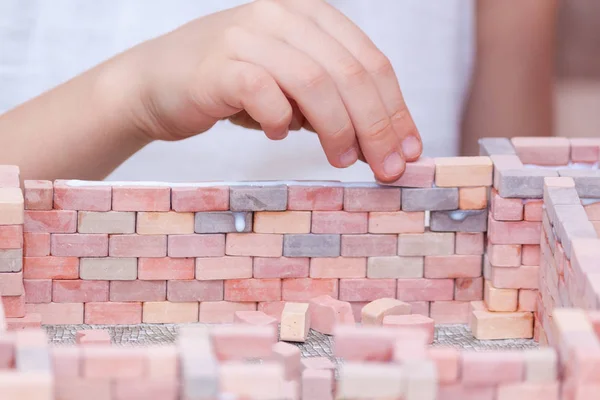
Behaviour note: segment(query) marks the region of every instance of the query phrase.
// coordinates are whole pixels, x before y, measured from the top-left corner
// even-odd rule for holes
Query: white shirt
[[[62,82],[104,60],[142,41],[172,30],[194,18],[247,2],[242,0],[98,0],[91,2],[75,0],[33,1],[1,0],[0,5],[0,113]],[[407,103],[423,139],[426,156],[449,156],[457,154],[459,120],[470,72],[473,44],[473,0],[424,1],[420,0],[329,0],[362,28],[391,60],[397,74]],[[305,132],[292,132],[287,139],[277,142],[269,141],[262,132],[247,131],[223,121],[205,134],[177,143],[156,142],[146,147],[120,166],[108,179],[113,180],[160,180],[173,182],[215,180],[327,179],[361,181],[374,179],[368,165],[359,163],[347,169],[337,169],[329,166],[316,135]]]

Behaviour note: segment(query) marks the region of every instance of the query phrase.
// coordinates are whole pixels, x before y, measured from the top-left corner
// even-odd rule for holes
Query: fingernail
[[[281,140],[285,139],[288,135],[289,133],[289,129],[287,128],[285,128],[278,132],[274,135],[274,139],[277,140]]]
[[[403,140],[402,144],[402,148],[404,155],[408,158],[416,158],[420,156],[421,148],[420,142],[416,137],[412,136],[408,136]]]
[[[399,175],[403,171],[405,163],[403,159],[398,152],[394,152],[387,156],[384,162],[384,172],[389,176],[395,176]]]
[[[344,167],[348,167],[354,164],[358,159],[358,154],[357,150],[353,147],[352,147],[340,157],[340,161],[343,166]]]

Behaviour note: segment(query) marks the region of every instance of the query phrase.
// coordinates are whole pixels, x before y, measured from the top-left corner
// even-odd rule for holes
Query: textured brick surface
[[[368,211],[393,211],[399,211],[401,207],[401,190],[396,188],[374,187],[346,187],[344,193],[344,210],[353,212]]]
[[[458,211],[436,211],[431,213],[430,228],[432,231],[445,232],[485,232],[487,229],[487,224],[488,214],[486,210],[460,210]]]
[[[266,186],[262,187],[254,186],[242,186],[230,188],[230,209],[233,211],[283,211],[287,209],[288,190],[286,185],[278,185],[276,186]]]
[[[253,213],[249,212],[236,212],[225,211],[221,212],[200,212],[195,214],[195,233],[202,233],[210,234],[219,233],[225,233],[238,232],[236,225],[236,218],[240,219],[245,223],[241,232],[252,232]]]
[[[402,192],[402,211],[436,211],[453,210],[458,209],[459,203],[459,192],[457,188],[428,188],[424,189],[404,189]]]
[[[319,234],[301,234],[299,235],[285,235],[283,242],[283,255],[287,257],[336,257],[340,255],[341,247],[341,235]]]
[[[219,186],[217,187],[175,187],[171,189],[172,210],[179,212],[196,212],[219,211],[227,211],[229,208],[229,187]]]

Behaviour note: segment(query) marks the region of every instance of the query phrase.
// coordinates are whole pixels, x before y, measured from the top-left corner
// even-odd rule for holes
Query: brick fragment
[[[372,212],[376,211],[383,212],[389,212],[400,211],[401,205],[401,190],[397,188],[385,187],[346,187],[344,190],[344,210],[354,212]]]
[[[311,328],[321,333],[329,335],[333,333],[335,326],[342,324],[354,324],[355,321],[352,309],[350,303],[338,300],[327,295],[323,295],[312,298],[309,303],[309,309],[311,325]]]
[[[51,253],[53,256],[72,257],[104,257],[108,256],[108,235],[102,234],[55,234],[51,236]]]
[[[229,280],[225,281],[224,291],[224,299],[228,301],[256,302],[259,301],[276,301],[281,300],[282,288],[282,284],[280,279],[239,279],[237,280]]]
[[[425,189],[406,189],[402,190],[402,210],[407,212],[420,211],[446,211],[459,209],[459,192],[458,188],[427,188]]]
[[[167,302],[147,302],[143,303],[142,320],[143,323],[189,323],[198,322],[199,316],[199,302],[184,302],[178,303],[166,301]]]
[[[489,157],[448,157],[444,158],[434,158],[436,167],[435,174],[435,183],[437,187],[463,187],[488,186],[492,186],[492,162]]]
[[[309,258],[295,258],[285,257],[273,258],[253,257],[253,272],[252,276],[255,278],[305,278],[309,276]]]
[[[341,253],[341,235],[325,234],[293,234],[291,235],[285,235],[283,239],[283,256],[290,257],[338,257]]]
[[[455,211],[435,211],[431,213],[430,226],[431,231],[446,232],[485,232],[487,229],[487,223],[488,215],[487,210],[457,210]]]
[[[20,272],[23,268],[23,249],[0,249],[0,273],[5,272]]]
[[[424,261],[424,277],[431,279],[456,278],[476,278],[481,276],[482,272],[482,256],[464,255],[454,255],[452,256],[425,256]]]
[[[365,234],[367,235],[341,235],[341,255],[345,257],[358,257],[381,256],[392,256],[397,254],[398,248],[397,237],[394,235]]]
[[[370,302],[362,308],[361,319],[363,325],[382,325],[384,318],[389,315],[407,315],[411,313],[412,307],[408,304],[394,298],[389,298],[383,297]]]
[[[276,185],[274,186],[238,186],[230,188],[230,207],[231,211],[284,211],[287,209],[288,189],[286,185]]]
[[[54,197],[53,201],[55,209],[87,211],[109,211],[111,208],[111,198],[112,190],[110,186],[71,186],[65,181],[58,180],[54,184]]]
[[[201,280],[218,280],[239,279],[252,278],[253,270],[252,261],[252,257],[238,257],[227,256],[223,257],[196,258],[196,279]]]
[[[283,248],[285,245],[283,235],[254,233],[250,234],[232,233],[226,235],[226,245],[225,254],[232,256],[246,256],[269,257],[280,257],[288,254],[283,254]]]
[[[391,278],[401,279],[412,278],[423,278],[424,261],[424,257],[383,256],[385,257],[369,257],[367,263],[367,277],[372,279]]]
[[[368,218],[369,214],[365,212],[328,211],[316,211],[312,213],[312,225],[311,232],[317,234],[343,234],[341,233],[352,234],[367,233],[368,227]]]
[[[194,280],[186,281],[172,280],[167,283],[167,300],[172,302],[217,301],[223,300],[224,293],[223,282],[221,281],[200,281]]]
[[[176,258],[165,257],[161,258],[138,258],[138,279],[143,280],[190,280],[195,278],[195,260],[192,258]]]
[[[434,340],[434,319],[418,314],[413,314],[391,315],[392,314],[384,316],[382,320],[382,325],[385,326],[400,328],[404,330],[409,329],[421,330],[427,333],[427,343],[432,344]]]
[[[340,186],[298,186],[290,185],[288,188],[288,209],[298,211],[337,211],[342,210],[343,204],[344,188]]]
[[[109,301],[109,281],[95,281],[73,280],[54,280],[52,292],[53,302],[60,303],[79,303],[96,302]]]
[[[373,212],[369,213],[369,233],[382,234],[407,233],[424,233],[425,229],[425,216],[424,212],[408,212],[400,211],[398,212]]]
[[[130,234],[135,233],[135,222],[136,216],[134,212],[119,212],[115,211],[107,212],[100,212],[80,211],[78,214],[78,233],[115,234]]]
[[[225,211],[229,210],[229,187],[223,186],[216,186],[214,187],[173,187],[171,190],[171,197],[172,209],[177,212],[198,212]]]
[[[80,278],[86,280],[100,280],[123,281],[137,280],[137,258],[117,258],[107,257],[105,258],[80,258],[79,274]]]
[[[39,180],[24,180],[24,199],[25,209],[30,210],[53,210],[53,184],[51,181]]]
[[[23,225],[5,225],[0,227],[0,249],[19,249],[23,248]]]
[[[234,315],[236,311],[255,311],[257,307],[256,302],[241,302],[219,301],[204,301],[200,303],[199,312],[199,322],[204,323],[218,324],[227,323],[234,323]]]
[[[295,301],[297,302],[308,301],[312,298],[322,295],[329,295],[334,298],[338,298],[338,279],[321,279],[299,278],[294,278],[292,279],[283,279],[282,284],[282,300],[287,301]],[[262,298],[258,301],[264,301]]]
[[[297,303],[287,302],[284,308],[281,319],[280,332],[280,340],[291,342],[305,342],[310,328],[310,315],[308,311],[309,307],[308,303]]]
[[[167,256],[167,235],[139,235],[135,234],[131,235],[125,235],[111,235],[109,242],[109,256],[114,257],[152,257],[161,258]]]
[[[169,235],[167,243],[167,255],[170,257],[186,258],[193,257],[223,257],[225,254],[225,235],[221,234],[191,234],[189,235]]]
[[[485,209],[488,203],[487,196],[488,187],[481,186],[483,187],[464,187],[459,189],[459,209],[464,210],[478,210]]]
[[[433,185],[435,170],[435,164],[432,158],[422,157],[413,162],[406,163],[405,170],[402,176],[397,181],[390,183],[386,183],[378,182],[379,184],[393,186],[412,188],[429,188]]]
[[[453,233],[449,232],[433,232],[427,231],[422,234],[400,234],[398,240],[398,254],[402,256],[420,256],[449,255],[454,254],[455,244],[455,238]]]
[[[166,300],[167,285],[165,281],[146,281],[142,280],[124,281],[115,280],[110,282],[109,291],[109,298],[111,302],[133,302],[156,301],[162,301]]]
[[[336,257],[338,258],[312,258],[310,262],[310,278],[364,278],[366,275],[366,258]]]
[[[339,299],[343,301],[372,301],[382,297],[389,297],[394,298],[396,290],[396,279],[373,279],[359,278],[357,279],[340,279],[339,286]]]
[[[570,157],[570,144],[569,139],[558,137],[516,137],[511,139],[516,152],[523,164],[528,164],[546,166],[567,165]]]
[[[117,211],[159,212],[166,212],[170,210],[171,206],[171,189],[167,187],[153,187],[131,186],[113,186],[112,191],[112,210]]]
[[[296,234],[311,233],[311,213],[306,211],[267,211],[263,212],[258,212],[254,213],[253,231],[259,233],[282,234]]]
[[[397,293],[396,298],[405,302],[424,301],[448,301],[453,299],[454,293],[454,281],[451,279],[399,279],[397,282]]]
[[[86,324],[129,325],[140,324],[142,321],[142,302],[118,302],[110,301],[112,302],[86,303],[84,313],[84,321]]]
[[[200,212],[195,214],[195,232],[198,233],[210,234],[221,233],[231,233],[238,232],[238,228],[241,228],[239,232],[252,232],[253,228],[253,213],[249,212],[238,212],[224,211],[222,212]]]

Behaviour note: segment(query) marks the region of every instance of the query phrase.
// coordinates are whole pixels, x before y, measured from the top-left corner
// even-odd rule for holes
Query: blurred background
[[[167,32],[197,17],[247,2],[242,0],[97,0],[92,2],[79,0],[0,0],[0,112],[4,112],[114,55],[140,42]],[[474,0],[425,1],[421,0],[330,0],[361,27],[390,58],[397,72],[406,99],[423,137],[426,156],[454,155],[459,153],[458,135],[462,106],[468,87],[474,54]],[[153,143],[126,162],[107,179],[114,180],[155,180],[178,181],[267,179],[315,179],[372,180],[372,174],[367,165],[358,164],[346,170],[337,170],[329,167],[316,137],[307,133],[293,133],[283,142],[270,142],[261,133],[244,131],[227,123],[220,123],[210,132],[180,143]],[[555,134],[562,136],[599,136],[600,118],[600,0],[559,0],[555,69]],[[374,6],[384,9],[375,19],[368,9]]]

